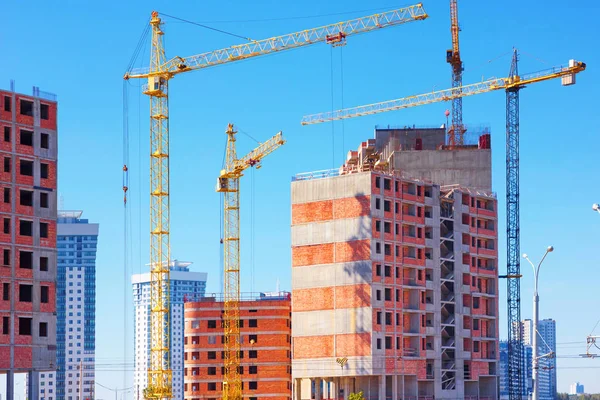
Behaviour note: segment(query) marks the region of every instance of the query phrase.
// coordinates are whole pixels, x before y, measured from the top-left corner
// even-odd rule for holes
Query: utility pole
[[[527,254],[523,254],[523,256],[532,266],[534,274],[534,284],[533,307],[533,324],[532,357],[533,391],[532,400],[539,400],[539,358],[550,356],[547,354],[539,356],[537,339],[538,335],[539,311],[538,279],[540,267],[547,255],[554,250],[553,246],[549,246],[537,267],[532,263]]]

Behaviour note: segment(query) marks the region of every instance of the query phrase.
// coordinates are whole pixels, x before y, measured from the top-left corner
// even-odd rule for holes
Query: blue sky
[[[330,124],[300,127],[301,116],[331,109],[332,95],[335,107],[365,104],[450,87],[450,68],[445,62],[445,51],[450,45],[448,1],[431,1],[423,3],[430,16],[428,20],[350,38],[346,47],[332,49],[323,44],[178,76],[170,85],[171,129],[172,256],[194,262],[193,270],[209,272],[208,291],[220,291],[219,196],[213,190],[222,163],[227,122],[232,122],[249,135],[261,141],[282,130],[288,143],[265,159],[262,170],[247,173],[242,182],[242,290],[273,290],[279,278],[283,289],[290,288],[290,177],[295,173],[339,166],[346,152],[373,135],[374,125],[440,126],[449,104],[439,104]],[[409,4],[378,0],[280,2],[275,7],[271,1],[183,2],[138,1],[93,3],[80,1],[32,2],[6,1],[0,7],[3,18],[0,72],[0,87],[7,88],[13,78],[18,91],[29,93],[33,85],[59,95],[59,193],[66,209],[82,209],[89,220],[100,223],[97,283],[97,381],[108,387],[131,387],[132,338],[130,321],[124,336],[123,309],[132,312],[129,275],[142,270],[148,256],[148,103],[133,81],[128,88],[130,132],[130,251],[124,271],[122,176],[123,74],[152,9],[253,38],[265,38]],[[569,384],[579,379],[589,392],[600,392],[599,360],[561,358],[585,352],[585,339],[600,318],[597,302],[598,236],[600,232],[600,215],[593,214],[590,205],[600,200],[596,167],[598,130],[600,126],[597,95],[600,59],[596,40],[600,35],[596,18],[600,5],[590,0],[571,5],[561,1],[531,2],[508,0],[500,2],[460,2],[461,51],[465,66],[464,83],[508,74],[512,46],[522,49],[521,72],[531,72],[577,59],[587,63],[588,69],[577,77],[578,85],[562,88],[557,80],[538,84],[521,91],[521,248],[536,261],[550,243],[557,249],[547,259],[540,277],[541,317],[557,319],[558,389],[567,392]],[[501,203],[500,232],[504,232],[504,156],[505,93],[499,92],[464,99],[464,120],[468,124],[491,126],[494,186]],[[167,19],[166,32],[167,56],[195,54],[240,43],[240,39]],[[531,317],[531,276],[529,267],[523,266],[522,317]],[[237,150],[244,155],[256,142],[241,133]],[[97,398],[112,398],[114,393],[97,386]],[[501,332],[505,332],[504,290],[501,299]],[[500,236],[501,265],[505,265],[505,235]],[[249,239],[251,209],[254,215],[254,240]],[[148,65],[147,45],[137,65]]]

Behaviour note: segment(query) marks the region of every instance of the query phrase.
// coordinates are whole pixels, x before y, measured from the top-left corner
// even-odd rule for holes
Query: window
[[[208,375],[216,375],[216,367],[208,367]]]
[[[386,311],[385,318],[386,325],[392,325],[392,313]]]
[[[396,289],[395,294],[395,298],[396,302],[400,302],[400,290],[398,289]]]
[[[7,301],[10,300],[10,283],[3,283],[3,301]]]
[[[33,176],[33,161],[27,160],[20,160],[20,174],[24,176]]]
[[[381,225],[379,220],[376,220],[375,223],[375,230],[376,232],[380,232],[381,230],[380,224]]]
[[[257,335],[249,335],[249,342],[252,343],[257,343]]]
[[[213,328],[213,329],[217,327],[217,325],[216,320],[209,320],[208,323],[208,328]]]
[[[385,301],[391,301],[392,299],[392,292],[391,288],[385,288],[384,291],[384,295]]]
[[[209,382],[207,386],[208,386],[208,390],[211,391],[216,391],[216,383],[214,382]]]
[[[376,320],[378,325],[381,325],[381,312],[378,311],[377,314]]]
[[[40,257],[40,271],[48,271],[48,257]]]
[[[48,120],[49,118],[49,106],[45,104],[40,104],[40,118],[44,120]]]
[[[381,339],[379,338],[377,338],[376,345],[377,349],[381,349]]]
[[[257,374],[257,366],[249,366],[249,374]]]
[[[21,190],[19,190],[20,205],[25,206],[33,206],[33,191]]]
[[[479,298],[477,297],[473,297],[473,308],[475,309],[479,309]]]
[[[381,254],[381,243],[377,242],[376,243],[376,248],[375,250],[376,254]]]
[[[391,233],[391,223],[389,222],[384,222],[384,232],[387,233]]]
[[[479,319],[473,319],[473,330],[479,330]]]
[[[23,145],[29,146],[33,146],[33,132],[31,131],[21,129],[20,132],[20,144]]]
[[[389,200],[385,200],[384,203],[384,212],[389,212],[391,209],[391,202]]]
[[[479,341],[474,341],[473,344],[473,351],[475,352],[479,352],[480,350],[480,345]]]
[[[25,100],[21,99],[20,102],[20,114],[23,115],[29,116],[33,116],[33,102],[28,100]]]
[[[33,221],[21,220],[19,222],[19,234],[22,236],[32,236],[32,233]]]
[[[10,203],[11,201],[10,202],[11,193],[11,189],[6,187],[4,189],[4,203]]]
[[[47,286],[41,286],[40,289],[40,302],[43,303],[48,303],[49,301],[49,287]]]
[[[19,301],[22,302],[32,302],[32,297],[33,285],[21,284],[19,284]]]
[[[257,326],[257,319],[250,319],[248,324],[250,328],[256,328]]]
[[[8,266],[10,265],[10,250],[8,249],[4,249],[3,252],[3,265]]]
[[[391,254],[391,245],[389,244],[385,244],[384,249],[384,253],[386,256],[390,256]]]
[[[249,358],[254,359],[258,358],[257,357],[257,351],[255,350],[250,350],[249,353]]]
[[[391,180],[389,179],[384,179],[384,190],[391,190]]]
[[[26,335],[31,336],[31,334],[32,318],[29,318],[19,317],[19,335]]]
[[[42,192],[40,192],[40,207],[43,208],[48,208],[48,193]]]
[[[11,157],[4,157],[4,172],[6,173],[10,173],[11,169]]]
[[[398,313],[396,313],[396,325],[399,326],[400,324],[400,314]]]
[[[385,348],[388,349],[392,349],[392,337],[390,336],[386,336],[385,339]]]
[[[41,133],[40,138],[40,147],[44,149],[48,149],[49,147],[49,134],[45,133]]]
[[[40,322],[39,325],[39,336],[42,337],[47,337],[47,322]]]
[[[257,390],[257,383],[256,381],[252,381],[250,382],[249,383],[249,389],[252,390]]]
[[[10,142],[11,140],[11,128],[7,126],[5,126],[4,129],[4,141],[6,142]]]
[[[2,323],[3,328],[2,333],[5,335],[9,334],[9,327],[10,323],[9,321],[9,317],[4,316],[3,319],[3,325]]]
[[[4,218],[3,221],[3,231],[5,234],[9,234],[10,232],[10,222],[11,222],[10,218]]]
[[[377,198],[375,200],[375,207],[378,211],[380,208],[380,200],[381,199]]]
[[[39,227],[40,225],[40,237],[43,238],[48,238],[48,223],[46,223],[40,222]]]
[[[376,290],[376,299],[377,301],[381,301],[381,290]]]
[[[4,111],[9,112],[11,111],[11,97],[7,96],[4,96]]]
[[[391,277],[391,266],[387,265],[385,265],[384,269],[384,273],[385,277]]]
[[[378,264],[376,266],[376,276],[381,276],[381,266],[382,265]]]
[[[214,351],[209,351],[207,354],[207,356],[209,360],[213,360],[217,358],[216,356],[216,352]]]
[[[380,188],[380,177],[376,177],[375,180],[375,186],[376,188]]]
[[[44,163],[40,163],[40,177],[43,179],[47,179],[48,177],[48,164]]]

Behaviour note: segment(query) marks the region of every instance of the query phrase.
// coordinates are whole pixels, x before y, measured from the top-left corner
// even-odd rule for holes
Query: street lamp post
[[[539,370],[538,363],[538,348],[537,339],[538,333],[539,311],[538,281],[539,271],[542,264],[548,253],[554,250],[553,246],[549,246],[537,267],[533,263],[525,253],[523,256],[532,266],[534,274],[534,284],[533,307],[533,336],[532,347],[533,391],[532,400],[539,400],[539,385],[538,374]]]

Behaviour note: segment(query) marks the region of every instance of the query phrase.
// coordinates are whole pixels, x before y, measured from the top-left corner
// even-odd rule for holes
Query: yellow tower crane
[[[328,121],[340,120],[408,108],[445,101],[450,101],[458,97],[464,97],[499,90],[510,90],[516,88],[521,88],[527,85],[556,78],[562,78],[563,85],[569,85],[575,83],[575,74],[584,71],[586,67],[586,63],[571,60],[568,66],[555,67],[534,73],[503,78],[494,78],[473,84],[422,94],[376,103],[339,110],[304,116],[301,122],[302,125],[316,124]]]
[[[225,168],[221,171],[218,181],[216,191],[224,193],[224,290],[224,316],[223,320],[225,335],[224,367],[225,371],[223,385],[223,399],[242,399],[241,379],[239,371],[240,359],[239,301],[240,297],[240,223],[239,180],[245,169],[252,167],[260,168],[262,159],[285,143],[281,131],[265,142],[261,144],[241,159],[236,158],[236,139],[233,124],[229,124],[226,132],[227,136],[227,143]]]
[[[152,30],[150,64],[149,68],[131,69],[125,73],[124,79],[147,79],[147,85],[144,85],[144,93],[150,97],[150,226],[151,306],[150,339],[150,358],[147,387],[144,391],[144,396],[149,399],[170,399],[172,395],[172,371],[170,365],[169,315],[170,299],[169,265],[170,261],[169,226],[170,205],[169,184],[169,138],[168,85],[171,78],[180,73],[201,69],[250,58],[323,42],[334,45],[341,45],[345,43],[348,36],[426,19],[428,16],[420,3],[414,5],[320,27],[234,46],[187,57],[175,57],[167,60],[165,55],[163,23],[156,10],[151,13],[150,26]],[[225,331],[226,340],[229,332]]]

